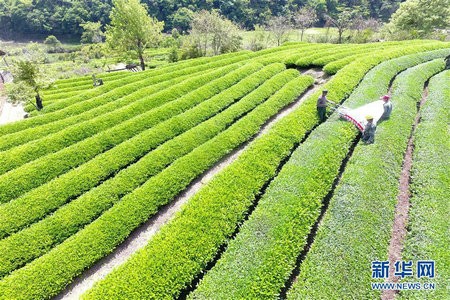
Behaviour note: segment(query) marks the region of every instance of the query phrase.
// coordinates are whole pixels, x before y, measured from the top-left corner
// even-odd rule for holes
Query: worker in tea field
[[[370,144],[374,143],[374,139],[376,128],[376,126],[373,121],[373,117],[369,115],[367,116],[366,117],[367,122],[364,129],[364,130],[362,134],[362,141],[366,144]]]
[[[38,111],[42,110],[43,109],[43,105],[42,100],[39,94],[36,94],[35,98],[36,102],[36,107]]]
[[[101,78],[97,79],[94,73],[92,76],[93,82],[93,86],[95,87],[103,85],[103,80]]]
[[[327,102],[332,102],[328,100],[326,96],[327,96],[328,92],[327,90],[323,90],[322,93],[322,95],[318,98],[317,103],[317,110],[320,121],[320,122],[324,122],[326,118],[326,114]]]
[[[444,60],[446,64],[446,68],[444,69],[450,70],[450,55],[448,55]]]
[[[392,104],[390,100],[390,96],[389,95],[385,95],[380,98],[380,99],[384,101],[383,106],[383,110],[384,110],[382,115],[380,118],[380,120],[384,120],[389,119],[390,116],[392,111]]]

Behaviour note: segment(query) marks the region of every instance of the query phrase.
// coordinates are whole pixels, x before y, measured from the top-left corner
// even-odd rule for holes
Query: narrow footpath
[[[172,219],[185,203],[216,175],[233,162],[241,155],[251,141],[266,133],[275,124],[282,118],[297,108],[312,94],[322,87],[330,78],[323,79],[321,78],[316,78],[316,84],[291,104],[281,110],[265,124],[256,136],[225,157],[208,171],[195,181],[181,194],[169,204],[161,208],[157,214],[132,233],[123,243],[116,248],[114,252],[102,259],[76,279],[61,292],[55,299],[78,299],[98,281],[104,278],[116,268],[123,264],[135,253],[144,247],[163,226]]]
[[[420,109],[426,101],[428,94],[428,90],[427,83],[424,89],[421,101],[418,105],[418,110],[408,143],[404,158],[403,163],[399,186],[399,194],[398,194],[393,227],[390,244],[388,250],[388,257],[390,266],[389,275],[387,282],[398,282],[399,278],[394,276],[395,269],[394,266],[395,262],[402,259],[402,253],[407,232],[408,217],[410,205],[410,198],[411,196],[409,186],[410,181],[414,147],[414,135],[417,127],[420,122]],[[399,291],[395,290],[384,290],[381,296],[381,300],[394,300]]]

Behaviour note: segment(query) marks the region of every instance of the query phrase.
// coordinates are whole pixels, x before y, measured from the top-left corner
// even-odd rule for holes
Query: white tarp
[[[367,122],[366,117],[369,115],[373,117],[374,124],[378,124],[377,123],[383,114],[384,110],[383,106],[384,102],[383,100],[378,100],[355,109],[346,108],[342,108],[338,111],[342,117],[351,122],[362,132]]]

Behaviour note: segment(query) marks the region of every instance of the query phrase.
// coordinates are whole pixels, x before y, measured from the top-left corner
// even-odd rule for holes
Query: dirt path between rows
[[[394,264],[397,260],[401,260],[404,243],[407,233],[408,216],[410,205],[410,195],[411,197],[409,186],[410,182],[411,170],[413,160],[414,142],[414,134],[417,127],[420,122],[420,109],[426,101],[428,94],[428,87],[426,86],[423,93],[422,98],[418,106],[418,110],[411,133],[407,146],[406,152],[404,156],[403,164],[399,184],[399,194],[398,194],[393,227],[390,244],[388,250],[388,257],[390,266],[389,275],[386,281],[392,283],[398,282],[399,278],[394,276],[395,268]],[[396,290],[384,290],[381,296],[381,300],[393,300],[399,292]]]
[[[307,237],[305,245],[297,258],[295,266],[290,276],[287,280],[284,286],[280,292],[279,299],[287,299],[287,293],[298,280],[301,270],[301,266],[306,257],[310,250],[313,243],[318,230],[323,218],[327,211],[331,200],[334,195],[334,191],[340,183],[340,181],[348,163],[348,162],[352,156],[354,151],[360,140],[359,134],[353,141],[350,147],[347,155],[342,162],[337,175],[328,194],[323,198],[322,203],[321,211],[316,221],[313,225]],[[390,80],[387,91],[387,94],[392,95],[393,83],[398,74]],[[320,74],[320,70],[307,70],[304,74]]]
[[[120,245],[109,255],[99,261],[77,278],[60,293],[55,299],[79,299],[81,295],[93,287],[95,283],[101,280],[118,267],[123,264],[135,253],[146,246],[152,238],[165,224],[169,222],[187,201],[194,195],[216,175],[236,160],[253,140],[266,133],[281,119],[299,107],[305,99],[318,90],[329,78],[323,79],[317,76],[316,82],[320,81],[320,84],[316,84],[301,96],[294,102],[281,110],[265,124],[257,135],[234,151],[233,151],[196,180],[181,194],[177,197],[169,204],[161,208],[159,212],[136,230]]]
[[[253,140],[266,133],[280,120],[284,117],[288,115],[296,109],[310,96],[319,90],[329,79],[320,80],[320,85],[317,85],[318,82],[316,77],[315,84],[304,93],[295,101],[281,110],[263,126],[258,134],[239,148],[238,156]],[[215,256],[206,266],[201,273],[198,274],[194,279],[186,288],[182,290],[180,296],[176,299],[180,300],[184,300],[189,297],[190,293],[194,291],[199,283],[203,278],[216,264],[226,250],[225,245],[222,245],[217,252]],[[290,159],[291,155],[288,155],[279,165],[275,174],[270,180],[265,183],[258,193],[251,206],[247,211],[245,216],[240,225],[246,222],[256,208],[263,194],[264,195],[267,188],[283,167],[286,162]],[[232,240],[239,234],[240,226],[239,225],[229,239]],[[308,132],[303,138],[300,144],[309,136]],[[291,152],[295,151],[296,146]]]

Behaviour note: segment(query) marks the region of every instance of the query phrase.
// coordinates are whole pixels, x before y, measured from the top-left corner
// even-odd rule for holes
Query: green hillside
[[[372,289],[370,263],[375,260],[387,260],[403,161],[409,138],[417,136],[417,153],[413,155],[412,205],[411,231],[407,238],[405,256],[411,259],[435,259],[437,265],[436,290],[426,294],[429,300],[450,298],[450,290],[446,289],[450,276],[448,241],[448,224],[442,224],[449,213],[446,200],[450,170],[449,157],[441,148],[448,149],[448,132],[433,124],[434,118],[444,124],[449,107],[449,75],[443,59],[450,54],[450,43],[417,40],[364,44],[325,44],[291,43],[257,52],[245,51],[172,63],[147,71],[100,74],[105,84],[94,88],[90,76],[60,80],[42,92],[44,110],[31,112],[28,119],[0,126],[0,299],[47,299],[64,293],[100,266],[150,220],[163,215],[194,183],[203,183],[145,245],[85,292],[83,299],[169,299],[186,297],[192,299],[378,299],[382,293]],[[324,123],[319,123],[315,103],[324,88],[329,91],[328,98],[347,107],[357,107],[376,100],[389,91],[394,105],[393,117],[378,126],[375,144],[363,145],[358,129],[331,112]],[[411,131],[425,86],[429,92],[421,125]],[[442,246],[434,249],[421,239],[421,229]],[[212,179],[204,179],[206,172],[214,172]],[[409,299],[410,293],[401,293],[402,298]]]

